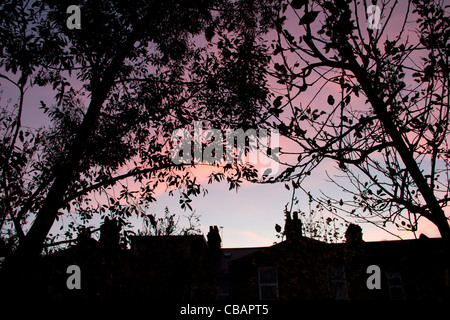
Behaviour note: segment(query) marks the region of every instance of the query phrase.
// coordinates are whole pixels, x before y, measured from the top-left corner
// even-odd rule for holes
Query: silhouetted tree
[[[260,60],[265,49],[260,36],[269,30],[271,7],[258,5],[253,1],[80,1],[81,29],[70,29],[66,26],[68,1],[25,1],[7,0],[0,5],[0,53],[1,79],[18,88],[18,104],[1,106],[1,162],[0,225],[5,245],[9,253],[2,269],[3,274],[24,272],[19,266],[39,255],[51,229],[58,217],[68,212],[75,214],[83,221],[89,221],[93,216],[109,214],[122,225],[133,214],[143,213],[148,205],[155,200],[153,193],[158,184],[166,182],[169,187],[184,188],[180,203],[189,203],[191,197],[201,193],[200,185],[191,172],[185,170],[186,165],[174,165],[170,156],[172,146],[171,135],[175,129],[190,126],[196,119],[218,128],[238,128],[256,125],[267,106],[268,93],[263,72],[268,60]],[[40,109],[48,118],[50,126],[37,129],[23,127],[21,121],[25,108],[24,99],[26,91],[33,86],[52,87],[55,92],[55,101],[40,101]],[[230,182],[243,176],[251,178],[257,174],[245,165],[232,165],[225,170]],[[125,181],[133,182],[137,186],[134,191]],[[93,192],[103,200],[93,201]]]
[[[334,217],[330,214],[326,218],[321,208],[317,210],[310,208],[309,212],[304,212],[297,208],[296,209],[290,208],[286,204],[284,212],[286,218],[285,223],[285,227],[283,228],[278,224],[275,225],[276,237],[282,240],[285,239],[289,239],[289,233],[296,233],[308,238],[321,241],[328,243],[337,243],[342,241],[344,236],[342,229],[346,226],[344,220]],[[293,199],[294,204],[298,205],[299,201],[297,199]]]
[[[181,227],[179,223],[179,218],[176,218],[176,214],[171,214],[167,206],[164,212],[164,217],[160,217],[158,218],[156,214],[143,214],[143,226],[142,231],[139,232],[140,235],[157,236],[166,236],[178,234],[183,235],[193,235],[201,233],[199,226],[200,216],[196,214],[195,210],[185,217],[188,223],[186,226]]]
[[[426,218],[437,226],[450,253],[450,233],[449,220],[444,211],[448,204],[450,188],[449,179],[450,170],[449,129],[449,15],[443,1],[377,1],[373,7],[369,1],[331,1],[283,1],[277,20],[277,36],[273,43],[273,69],[271,73],[286,90],[273,101],[271,126],[279,129],[281,134],[298,147],[289,148],[289,154],[281,150],[280,157],[286,161],[287,169],[269,182],[292,180],[294,188],[308,189],[300,183],[325,159],[333,159],[345,176],[344,183],[334,177],[329,177],[339,185],[349,198],[338,199],[328,196],[315,197],[319,204],[330,210],[343,210],[352,216],[384,225],[391,221],[401,228],[416,231],[421,217]],[[375,11],[378,7],[380,15],[378,20]]]

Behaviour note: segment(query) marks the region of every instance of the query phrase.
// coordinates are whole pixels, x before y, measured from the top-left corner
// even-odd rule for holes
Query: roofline
[[[261,247],[239,247],[225,248],[221,248],[221,250],[232,250],[249,249],[260,249],[269,248],[272,246],[265,246]]]
[[[368,241],[364,241],[363,243],[369,244],[386,243],[395,243],[419,241],[427,241],[429,240],[434,241],[438,241],[443,239],[438,237],[432,237],[434,238],[418,239],[420,238],[414,239],[400,239],[390,240]],[[270,248],[272,247],[286,242],[286,240],[273,244],[269,246],[253,247],[239,247],[221,248],[221,250],[229,250],[250,249],[261,249]],[[306,239],[316,241],[319,243],[333,245],[343,245],[348,244],[347,242],[331,243],[329,243],[314,239],[306,237],[305,236]]]
[[[130,239],[136,238],[134,239],[141,238],[145,239],[156,238],[162,239],[165,238],[189,238],[202,238],[205,243],[208,244],[208,242],[205,236],[206,235],[201,234],[185,235],[181,235],[162,235],[158,236],[148,235],[136,235],[130,236]]]
[[[395,242],[397,243],[411,241],[430,241],[428,240],[434,241],[441,240],[443,239],[438,237],[428,238],[429,237],[421,239],[420,238],[412,239],[401,239],[389,240],[371,241],[363,241],[368,244],[375,243],[390,243]]]
[[[142,235],[132,235],[128,237],[133,238],[165,238],[174,237],[172,238],[179,237],[201,237],[205,238],[206,237],[202,234],[192,234],[184,235],[180,234],[180,235]]]

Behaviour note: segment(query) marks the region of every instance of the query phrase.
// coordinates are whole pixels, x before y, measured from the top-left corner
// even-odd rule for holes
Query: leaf
[[[271,107],[268,111],[270,112],[268,113],[275,115],[276,117],[280,117],[279,116],[283,111],[282,109],[272,108]]]
[[[292,8],[296,9],[300,9],[309,2],[307,1],[309,0],[293,0],[291,3]]]
[[[280,225],[276,224],[275,227],[276,232],[279,233],[280,233],[282,229]]]
[[[281,106],[282,102],[282,96],[279,96],[274,100],[273,104],[276,109],[277,109]]]
[[[333,96],[331,95],[329,95],[327,100],[328,104],[333,105],[335,102],[335,100]]]
[[[319,11],[310,11],[312,12],[308,12],[303,16],[302,17],[299,22],[299,25],[307,24],[311,24],[317,17],[319,13]]]
[[[345,99],[345,103],[348,105],[349,104],[351,100],[351,96],[349,95],[347,95]]]
[[[214,30],[214,26],[212,25],[211,25],[205,29],[205,37],[208,42],[210,42],[214,36],[215,34]]]

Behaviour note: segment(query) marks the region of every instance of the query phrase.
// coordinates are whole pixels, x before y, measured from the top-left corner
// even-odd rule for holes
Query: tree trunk
[[[64,162],[58,170],[54,181],[29,231],[14,253],[7,257],[2,266],[0,278],[3,293],[15,292],[21,295],[25,294],[35,281],[39,280],[39,274],[36,274],[44,241],[58,214],[59,209],[65,205],[64,197],[76,174],[78,166],[81,161],[84,149],[92,133],[96,128],[101,109],[114,83],[116,76],[120,70],[126,57],[133,48],[139,32],[133,32],[125,43],[123,43],[111,64],[100,74],[94,74],[91,83],[93,89],[89,106],[73,143]]]
[[[361,68],[352,55],[352,59],[350,59],[351,69],[356,77],[384,128],[391,139],[405,166],[416,184],[428,207],[428,213],[422,215],[437,225],[444,243],[444,247],[447,255],[447,263],[450,262],[450,227],[444,212],[439,203],[432,189],[427,182],[414,158],[413,154],[406,144],[401,134],[395,125],[392,118],[388,112],[388,107],[384,101],[378,96],[369,80],[369,76],[365,69]]]
[[[99,95],[95,90],[92,94],[92,99],[77,136],[68,155],[66,160],[60,168],[52,185],[38,213],[34,222],[26,236],[19,244],[17,249],[11,256],[7,257],[1,270],[2,276],[2,286],[8,288],[4,293],[11,293],[22,294],[27,293],[31,296],[39,296],[39,294],[30,290],[40,287],[36,281],[39,281],[40,275],[35,272],[39,269],[40,255],[44,241],[54,222],[58,214],[59,209],[64,205],[63,200],[65,194],[74,178],[77,167],[80,162],[84,147],[88,141],[90,135],[94,129],[99,116],[102,105],[110,88],[103,87]]]

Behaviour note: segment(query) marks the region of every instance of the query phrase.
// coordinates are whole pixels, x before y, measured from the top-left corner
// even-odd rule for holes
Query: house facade
[[[446,256],[441,239],[430,239],[424,236],[414,240],[363,242],[361,228],[351,224],[346,233],[346,242],[334,244],[322,242],[302,236],[301,223],[296,216],[290,221],[286,221],[286,240],[270,247],[240,249],[233,259],[234,249],[223,249],[222,260],[228,260],[227,267],[223,273],[222,286],[228,290],[218,297],[233,300],[382,300],[441,300],[450,298],[450,287],[449,270],[446,264]],[[376,276],[380,286],[376,288],[369,284]],[[370,266],[376,266],[377,274],[370,272]],[[249,253],[239,256],[240,251]]]
[[[218,227],[211,227],[206,239],[203,235],[175,236],[132,236],[130,249],[120,249],[118,245],[117,230],[112,228],[113,235],[105,236],[98,241],[87,237],[79,240],[77,245],[46,257],[42,264],[42,282],[45,286],[42,291],[50,299],[69,299],[108,300],[112,299],[149,301],[160,300],[190,301],[201,300],[398,300],[449,299],[450,285],[448,268],[445,263],[445,253],[441,239],[430,239],[423,236],[416,240],[363,242],[360,227],[351,224],[347,230],[345,243],[331,244],[304,237],[300,220],[296,216],[286,222],[285,230],[286,240],[268,247],[244,248],[222,248]],[[81,290],[70,290],[66,287],[67,265],[79,265],[81,272]],[[379,282],[377,289],[367,284],[374,279]],[[379,273],[368,272],[370,266],[375,266]]]

